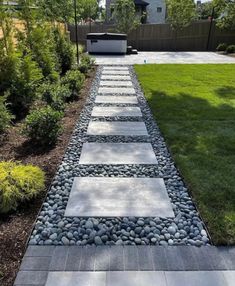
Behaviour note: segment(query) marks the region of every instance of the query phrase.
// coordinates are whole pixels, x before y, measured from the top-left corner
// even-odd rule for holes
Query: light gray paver
[[[101,80],[114,80],[118,81],[129,80],[127,81],[131,80],[131,79],[130,75],[110,75],[106,74],[108,75],[103,75],[101,76]]]
[[[36,285],[44,285],[47,279],[48,272],[46,271],[19,271],[16,278],[14,285]]]
[[[106,284],[106,273],[104,272],[49,272],[48,277],[46,284],[46,286],[105,286]]]
[[[140,272],[134,271],[118,272],[114,272],[110,271],[112,272],[107,272],[107,281],[106,286],[167,286],[165,278],[164,272],[158,271],[160,272],[146,272],[142,271]]]
[[[234,286],[235,284],[235,271],[224,271],[222,272],[226,282],[227,283],[226,286]]]
[[[105,66],[104,65],[103,70],[128,70],[128,67],[124,66]]]
[[[136,94],[135,91],[136,90],[132,87],[114,87],[116,88],[110,87],[101,87],[98,89],[98,93],[101,94]]]
[[[225,279],[222,272],[214,271],[168,271],[170,272],[165,272],[167,282],[167,286],[180,286],[184,285],[191,286],[227,286]]]
[[[142,115],[141,111],[139,107],[111,107],[95,106],[92,111],[91,116],[94,117],[135,117],[142,117]]]
[[[115,74],[124,75],[129,75],[129,71],[128,70],[124,71],[126,70],[118,70],[120,71],[116,70],[103,70],[102,73],[102,75],[106,74],[111,75],[117,75]]]
[[[87,132],[88,135],[112,135],[139,136],[144,136],[148,135],[148,133],[144,122],[120,122],[116,121],[112,122],[103,122],[91,121],[89,124]]]
[[[74,181],[65,213],[65,216],[108,217],[126,217],[124,216],[151,217],[174,217],[174,215],[170,201],[165,186],[163,179],[159,178],[119,178],[85,177],[76,177]]]
[[[107,96],[96,96],[95,103],[105,103],[120,104],[118,103],[125,104],[137,104],[138,102],[137,97],[135,96],[111,96],[105,95]]]
[[[100,81],[100,86],[110,86],[108,87],[117,86],[124,86],[133,87],[133,85],[131,81],[112,81],[108,80],[110,81]]]
[[[80,157],[79,164],[112,164],[116,165],[121,164],[158,164],[151,144],[147,143],[84,143],[82,149],[81,155]]]

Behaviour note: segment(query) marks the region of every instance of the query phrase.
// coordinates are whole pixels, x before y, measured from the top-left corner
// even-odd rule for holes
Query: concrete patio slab
[[[111,107],[95,106],[92,111],[91,116],[94,117],[135,117],[142,117],[142,115],[141,111],[139,107]]]
[[[106,276],[105,272],[66,272],[62,271],[64,272],[49,272],[48,277],[46,284],[46,286],[105,286],[106,284]]]
[[[81,155],[80,157],[79,164],[111,164],[115,165],[122,164],[158,164],[151,144],[149,143],[84,143],[82,149]]]
[[[114,87],[116,88],[108,87],[101,87],[98,89],[98,93],[101,94],[136,94],[135,89],[132,87]]]
[[[120,122],[116,121],[112,122],[103,122],[91,121],[89,124],[87,132],[88,135],[115,135],[120,136],[118,135],[129,136],[144,136],[148,135],[148,133],[144,122]]]
[[[130,70],[103,70],[102,73],[102,75],[128,75],[130,74],[129,71]]]
[[[110,86],[108,87],[116,86],[120,86],[124,87],[125,86],[132,87],[133,85],[131,81],[100,81],[100,86]]]
[[[80,178],[75,178],[66,209],[65,216],[80,217],[150,217],[174,217],[174,213],[167,192],[163,179],[159,178],[111,178],[89,177],[78,177]]]
[[[103,70],[126,70],[124,71],[128,70],[128,67],[124,66],[105,66],[104,65]]]
[[[120,65],[146,64],[144,63],[151,64],[204,64],[208,63],[215,64],[223,64],[228,63],[235,64],[235,58],[230,57],[212,52],[139,52],[138,55],[120,55],[114,56],[106,55],[99,55],[95,56],[97,64],[110,65],[110,64],[115,65]]]
[[[101,80],[113,80],[120,81],[127,80],[131,80],[131,77],[128,75],[102,75],[101,78]]]
[[[96,96],[95,103],[103,103],[120,104],[137,104],[138,102],[137,97],[135,96],[111,96],[105,95],[107,96]]]

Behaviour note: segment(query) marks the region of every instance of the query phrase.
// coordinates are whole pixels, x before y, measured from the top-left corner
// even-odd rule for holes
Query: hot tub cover
[[[125,34],[107,33],[90,33],[88,34],[87,35],[87,39],[90,40],[125,40],[127,39],[127,35]]]

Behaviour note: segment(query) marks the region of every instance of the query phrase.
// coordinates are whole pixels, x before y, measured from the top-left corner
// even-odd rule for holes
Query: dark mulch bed
[[[87,97],[95,73],[94,69],[90,74],[78,99],[68,104],[63,121],[63,131],[56,145],[50,149],[44,149],[41,147],[37,147],[28,142],[25,137],[20,134],[21,124],[19,123],[9,129],[7,134],[1,137],[0,138],[0,161],[5,160],[16,160],[36,165],[43,169],[46,173],[46,187],[48,188],[52,180],[66,150],[71,134],[78,119]],[[34,222],[44,199],[46,194],[46,190],[42,194],[26,205],[24,205],[16,212],[9,215],[0,217],[0,286],[8,286],[13,285],[14,280],[17,273],[24,253],[26,248],[27,240],[30,234]]]

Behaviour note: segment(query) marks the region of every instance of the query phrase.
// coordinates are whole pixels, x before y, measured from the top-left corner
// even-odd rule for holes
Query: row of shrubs
[[[221,43],[221,45],[220,43],[216,49],[218,52],[225,52],[229,54],[235,53],[235,45],[229,45],[225,43]]]

